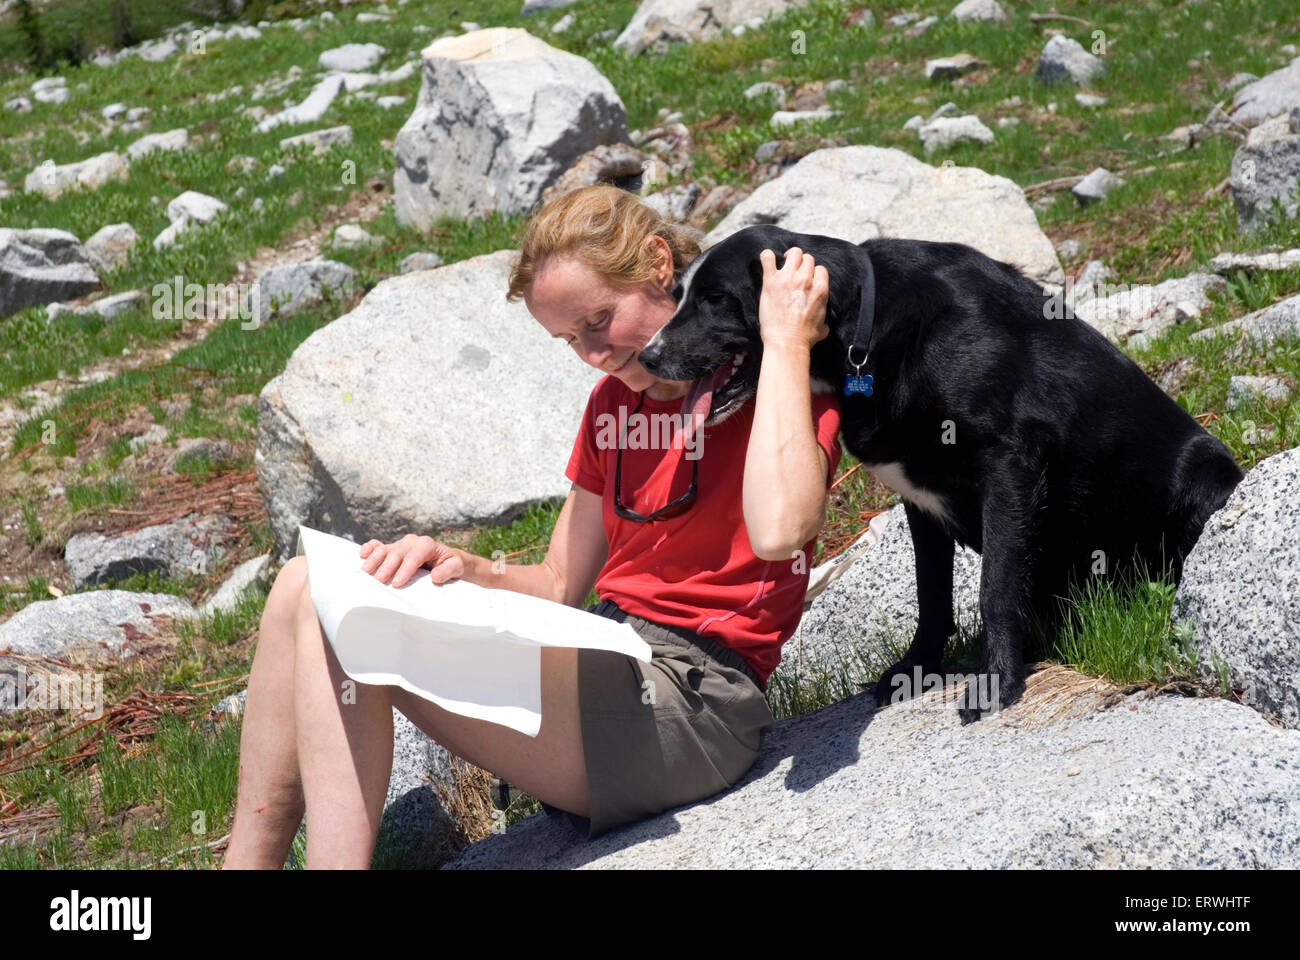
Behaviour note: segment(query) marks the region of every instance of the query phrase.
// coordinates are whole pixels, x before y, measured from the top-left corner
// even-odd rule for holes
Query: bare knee
[[[290,623],[297,613],[301,595],[308,584],[306,560],[305,556],[295,556],[284,565],[277,575],[268,596],[263,617]]]

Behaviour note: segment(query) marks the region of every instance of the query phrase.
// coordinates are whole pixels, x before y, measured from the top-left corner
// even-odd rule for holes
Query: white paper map
[[[399,588],[386,584],[361,569],[360,544],[300,524],[296,553],[306,556],[311,597],[325,634],[344,672],[358,682],[396,685],[456,713],[505,725],[535,738],[541,726],[540,651],[542,646],[606,649],[649,662],[652,648],[630,626],[571,607],[505,589],[489,589],[461,580],[435,585],[424,568]]]

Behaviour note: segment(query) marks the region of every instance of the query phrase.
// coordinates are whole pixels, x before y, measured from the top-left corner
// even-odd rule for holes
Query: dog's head
[[[667,323],[655,334],[637,356],[641,365],[659,379],[693,382],[682,406],[683,413],[694,413],[705,425],[714,426],[738,410],[756,393],[762,355],[759,303],[763,285],[763,270],[759,255],[764,248],[775,251],[777,269],[784,263],[785,251],[794,246],[814,255],[817,262],[846,263],[848,255],[839,249],[853,245],[831,238],[799,234],[771,225],[756,225],[742,229],[700,254],[690,263],[672,292],[678,307]],[[837,302],[835,276],[854,275],[831,265],[832,287],[827,313],[829,323]]]

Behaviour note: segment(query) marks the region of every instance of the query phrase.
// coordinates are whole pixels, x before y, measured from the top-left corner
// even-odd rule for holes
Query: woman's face
[[[569,344],[584,362],[617,378],[634,391],[650,390],[651,398],[663,400],[685,396],[689,383],[659,380],[643,368],[636,359],[640,350],[670,318],[677,306],[669,291],[672,280],[671,260],[667,258],[658,278],[627,290],[610,286],[591,270],[570,257],[554,256],[543,261],[536,273],[530,290],[524,297],[528,310],[552,336]]]

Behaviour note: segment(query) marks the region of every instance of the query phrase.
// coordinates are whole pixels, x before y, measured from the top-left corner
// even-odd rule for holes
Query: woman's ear
[[[675,271],[671,249],[666,241],[657,234],[651,234],[646,242],[651,245],[658,261],[658,278],[660,286],[667,290],[671,290],[675,280]]]

